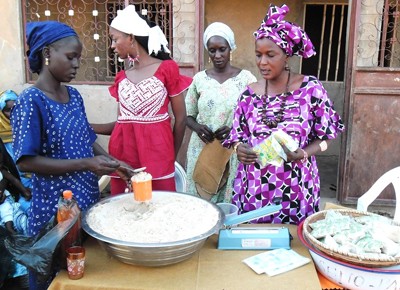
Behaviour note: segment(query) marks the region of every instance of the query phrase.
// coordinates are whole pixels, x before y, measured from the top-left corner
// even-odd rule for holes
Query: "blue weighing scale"
[[[260,209],[239,215],[228,218],[224,222],[224,229],[219,230],[218,247],[216,248],[223,250],[265,250],[283,248],[290,249],[290,245],[291,237],[288,228],[284,227],[237,227],[237,225],[263,216],[270,215],[277,212],[282,208],[281,204],[266,206]]]

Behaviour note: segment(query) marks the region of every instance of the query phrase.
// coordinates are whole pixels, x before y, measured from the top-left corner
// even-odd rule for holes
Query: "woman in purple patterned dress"
[[[296,55],[306,58],[315,55],[314,48],[306,33],[298,26],[283,19],[290,9],[285,5],[279,7],[271,5],[266,16],[259,29],[254,33],[255,41],[256,62],[262,76],[260,80],[248,86],[239,98],[230,135],[224,143],[224,147],[233,147],[240,161],[234,185],[233,203],[239,207],[240,213],[252,211],[273,203],[274,198],[282,198],[282,211],[272,215],[263,217],[251,222],[264,223],[285,223],[298,224],[308,216],[319,210],[320,192],[320,181],[315,154],[326,150],[329,142],[344,130],[344,126],[321,82],[313,76],[307,76],[291,72],[287,63],[289,57]],[[287,159],[281,166],[269,165],[263,167],[257,162],[258,156],[251,148],[278,130],[286,132],[298,143],[299,148],[293,152],[286,150]]]

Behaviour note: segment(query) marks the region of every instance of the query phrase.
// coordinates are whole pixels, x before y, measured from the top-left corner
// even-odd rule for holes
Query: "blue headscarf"
[[[27,53],[28,57],[29,63],[30,68],[33,73],[39,73],[41,69],[41,59],[40,55],[43,48],[61,39],[71,36],[77,36],[77,33],[69,26],[63,23],[55,21],[44,21],[40,22],[33,22],[27,23],[26,30],[27,46],[28,44],[29,49]]]
[[[18,97],[18,96],[14,91],[10,90],[3,91],[5,92],[0,93],[0,110],[3,110],[5,108],[6,104],[6,102],[12,100],[10,101],[15,101]]]

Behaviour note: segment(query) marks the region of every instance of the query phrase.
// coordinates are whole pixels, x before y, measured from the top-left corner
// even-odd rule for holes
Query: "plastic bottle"
[[[69,190],[65,190],[60,197],[58,204],[57,219],[58,222],[62,222],[73,218],[77,215],[78,217],[75,223],[71,228],[63,239],[60,244],[61,255],[61,259],[60,261],[61,267],[66,268],[66,250],[71,247],[76,246],[82,246],[81,237],[81,225],[80,210],[78,205],[76,201],[73,197],[73,193]]]

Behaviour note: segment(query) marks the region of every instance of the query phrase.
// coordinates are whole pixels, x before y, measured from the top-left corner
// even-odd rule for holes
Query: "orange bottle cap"
[[[72,197],[72,191],[70,190],[67,190],[63,191],[63,197],[66,199],[71,199]]]

